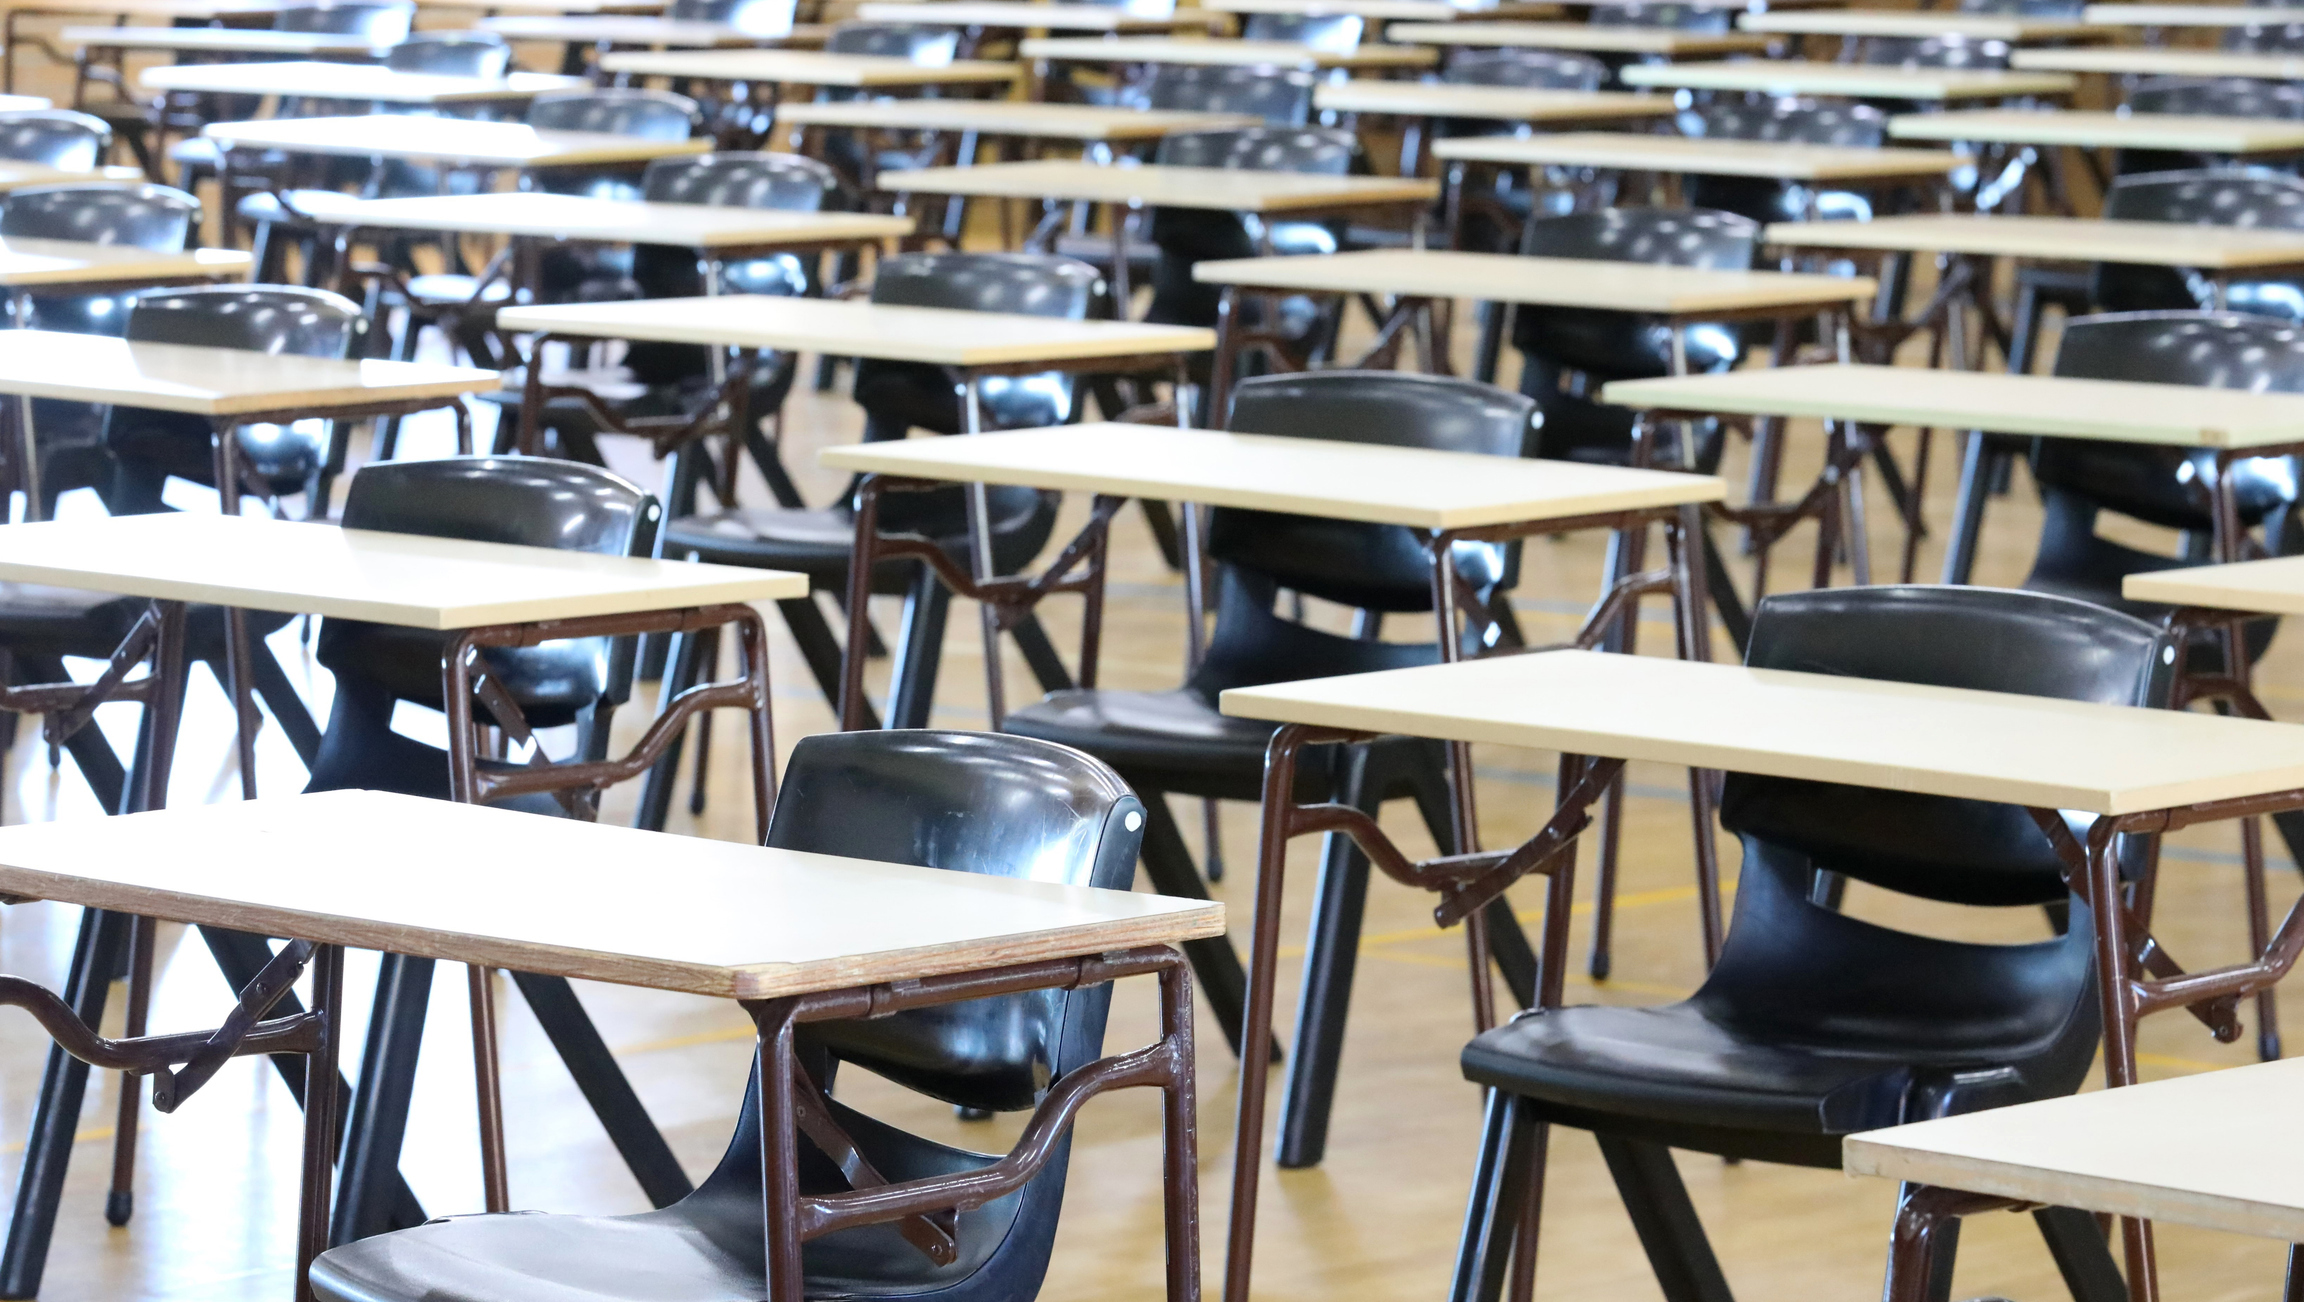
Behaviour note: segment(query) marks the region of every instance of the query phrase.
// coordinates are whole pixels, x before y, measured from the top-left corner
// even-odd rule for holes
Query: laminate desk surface
[[[53,101],[45,97],[25,95],[0,94],[0,112],[11,112],[34,111],[53,108]],[[142,176],[140,169],[127,169],[135,171],[137,178]]]
[[[256,16],[274,14],[289,6],[292,0],[26,0],[1,6],[9,13],[46,15],[93,14],[112,16],[202,20],[228,16]]]
[[[287,152],[452,161],[482,166],[531,167],[643,162],[659,158],[708,152],[713,144],[709,137],[663,140],[598,132],[539,130],[522,123],[379,114],[338,117],[278,119],[208,124],[202,134],[230,148],[278,149]]]
[[[2059,73],[1921,68],[1791,60],[1746,60],[1684,64],[1631,66],[1620,70],[1619,79],[1630,86],[1796,95],[1844,96],[1922,101],[1953,101],[2070,93],[2077,85],[2075,77]]]
[[[2260,560],[2131,574],[2123,579],[2123,595],[2130,600],[2280,615],[2304,614],[2304,557],[2279,557]]]
[[[755,847],[378,792],[347,791],[0,828],[0,891],[352,947],[730,998],[754,999],[912,979],[1222,934],[1222,904]],[[329,845],[329,870],[317,871],[293,848]],[[549,864],[551,884],[540,890],[537,867]]]
[[[797,597],[806,594],[805,576],[783,572],[339,528],[334,525],[188,512],[20,524],[0,529],[0,576],[11,582],[45,584],[155,599],[214,603],[241,608],[366,620],[422,629],[446,630]]]
[[[1262,66],[1323,68],[1428,67],[1437,61],[1432,49],[1377,43],[1363,44],[1350,51],[1322,50],[1291,42],[1134,37],[1115,38],[1033,38],[1018,43],[1022,58],[1111,64],[1156,63],[1214,66]]]
[[[325,54],[381,56],[388,43],[357,35],[248,29],[110,26],[68,26],[59,35],[65,43],[73,46],[172,51],[183,53],[253,53],[308,57]]]
[[[1593,132],[1536,134],[1528,136],[1456,137],[1437,141],[1431,150],[1436,158],[1532,166],[1574,166],[1673,173],[1757,177],[1797,181],[1832,182],[1944,176],[1964,161],[1949,151],[1844,147],[1809,144]]]
[[[1473,118],[1520,122],[1589,122],[1664,117],[1677,111],[1670,97],[1617,91],[1576,91],[1361,78],[1342,82],[1324,82],[1315,88],[1314,107],[1328,111]]]
[[[2304,1118],[2293,1104],[2304,1083],[2304,1060],[2290,1059],[2069,1096],[1849,1136],[1843,1143],[1843,1168],[1851,1175],[1878,1176],[2097,1212],[2290,1241],[2304,1240],[2304,1173],[2291,1158],[2304,1146]]]
[[[11,329],[0,348],[0,393],[97,403],[115,403],[215,417],[454,396],[496,388],[498,373],[462,367],[378,360],[342,360],[273,355],[246,350],[187,345],[136,343],[105,336]]]
[[[789,30],[749,31],[725,24],[639,15],[589,14],[519,15],[483,18],[475,24],[476,29],[493,32],[509,40],[537,40],[567,43],[702,48],[726,46],[741,47],[776,44],[791,39]]]
[[[1595,25],[1559,22],[1455,22],[1444,24],[1397,24],[1387,29],[1387,38],[1394,41],[1481,48],[1529,48],[1651,55],[1673,58],[1761,52],[1767,48],[1767,37],[1736,33],[1698,33],[1658,27]]]
[[[1987,216],[1915,214],[1884,217],[1865,222],[1809,222],[1772,224],[1763,232],[1767,243],[1796,247],[1951,253],[1971,255],[2190,267],[2210,271],[2304,265],[2304,233],[2270,230],[2048,216]]]
[[[2289,80],[2304,77],[2304,56],[2195,49],[2144,48],[2110,46],[2081,49],[2021,50],[2012,54],[2013,65],[2020,68],[2122,76],[2230,77]]]
[[[1613,653],[1555,651],[1224,691],[1218,705],[1226,716],[1546,750],[2103,814],[2145,812],[2304,787],[2304,727],[2236,718]]]
[[[1462,529],[1722,500],[1725,485],[1713,476],[1332,441],[1110,423],[830,447],[818,454],[821,464],[836,469],[961,482],[1112,494],[1432,529]]]
[[[1961,37],[1973,40],[1998,40],[2012,43],[2106,38],[2105,29],[2077,21],[1993,14],[1865,10],[1828,12],[1765,12],[1741,14],[1738,24],[1742,30],[1758,33],[1858,37],[1922,38]]]
[[[2304,442],[2304,395],[1987,372],[1840,364],[1759,369],[1711,375],[1611,382],[1604,390],[1604,401],[1646,409],[1845,419],[1868,423],[1985,430],[2001,434],[2081,438],[2198,448],[2244,448]]]
[[[777,107],[774,118],[782,126],[824,126],[863,129],[976,131],[982,134],[1087,141],[1152,141],[1172,132],[1229,129],[1264,125],[1261,116],[1176,110],[1140,110],[1067,103],[1041,103],[998,100],[910,98],[785,104]]]
[[[105,166],[92,171],[65,170],[35,163],[0,160],[0,192],[33,185],[84,183],[94,181],[136,182],[145,179],[141,169],[131,166]],[[45,100],[20,108],[4,102],[10,98],[33,99],[37,97],[0,97],[0,112],[13,112],[34,107],[44,108],[49,106]]]
[[[2088,148],[2129,148],[2222,154],[2304,151],[2304,123],[2251,118],[2098,111],[2000,109],[1905,115],[1891,119],[1888,134],[1897,139],[2078,146]]]
[[[1200,262],[1193,270],[1197,281],[1312,292],[1389,294],[1616,310],[1669,316],[1844,304],[1868,299],[1876,286],[1869,278],[1763,271],[1712,270],[1647,264],[1447,251],[1373,250],[1322,256],[1274,257]]]
[[[539,192],[518,192],[375,199],[313,191],[295,194],[296,210],[329,225],[667,245],[703,249],[899,238],[912,232],[912,218],[873,213],[784,211],[716,205],[623,201]]]
[[[1212,329],[1106,321],[1080,321],[1014,314],[769,296],[726,295],[706,298],[666,299],[503,309],[497,316],[501,328],[578,336],[800,351],[964,367],[1207,351],[1215,345]]]
[[[1034,199],[1043,198],[1104,203],[1266,213],[1375,204],[1424,202],[1438,197],[1438,182],[1415,178],[1319,175],[1288,172],[1151,165],[1121,166],[1051,160],[971,166],[885,171],[879,174],[877,187],[885,191]]]
[[[2192,27],[2199,28],[2273,26],[2304,22],[2304,7],[2235,6],[2146,3],[2090,4],[2083,10],[2083,21],[2094,25],[2148,27]]]
[[[1013,82],[1022,72],[1016,63],[960,59],[942,64],[919,64],[903,58],[794,50],[752,50],[625,52],[601,55],[598,65],[606,72],[718,80],[748,81],[857,88],[951,84],[988,84]]]
[[[921,3],[864,3],[857,8],[857,18],[866,22],[980,27],[1019,30],[1061,30],[1136,33],[1162,32],[1204,20],[1187,9],[1165,16],[1146,15],[1120,7],[1093,4],[1037,3],[1026,0],[931,0]]]
[[[213,279],[224,280],[244,278],[252,266],[251,254],[237,250],[206,248],[184,251],[154,251],[126,246],[73,241],[0,237],[0,286],[27,287],[46,285]],[[0,165],[0,187],[44,182],[27,179],[20,181],[5,180],[10,165]],[[89,180],[87,174],[63,174],[57,180]],[[4,336],[13,342],[20,337],[13,331]]]
[[[588,88],[590,84],[586,78],[514,71],[503,78],[447,76],[403,72],[376,65],[310,61],[184,64],[144,68],[138,79],[145,90],[264,95],[433,105],[475,101],[519,100],[550,92]]]

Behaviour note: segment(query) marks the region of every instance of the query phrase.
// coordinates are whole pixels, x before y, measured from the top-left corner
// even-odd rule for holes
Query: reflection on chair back
[[[505,76],[511,52],[502,37],[490,32],[427,32],[405,38],[386,52],[385,66],[394,71],[434,75],[497,79]]]
[[[1363,37],[1364,19],[1352,14],[1299,14],[1257,13],[1247,15],[1242,26],[1242,39],[1295,43],[1327,53],[1348,54],[1356,50]]]
[[[103,119],[76,111],[51,109],[0,113],[0,159],[38,164],[70,171],[94,171],[111,140],[111,129]]]
[[[1159,110],[1187,110],[1255,115],[1274,126],[1302,126],[1310,116],[1315,79],[1309,72],[1248,67],[1156,64],[1144,81],[1121,91],[1120,102],[1126,106]]]

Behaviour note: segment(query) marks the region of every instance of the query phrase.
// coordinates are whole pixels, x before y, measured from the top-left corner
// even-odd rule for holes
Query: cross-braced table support
[[[1119,1088],[1149,1087],[1161,1089],[1167,1302],[1197,1302],[1200,1296],[1192,991],[1189,966],[1177,950],[1156,945],[1104,954],[743,1004],[759,1031],[768,1302],[802,1302],[802,1242],[854,1226],[895,1221],[908,1242],[939,1264],[952,1260],[953,1215],[1013,1193],[1041,1171],[1058,1150],[1079,1110],[1095,1096]],[[1012,1150],[996,1163],[970,1171],[891,1184],[870,1167],[838,1124],[795,1053],[795,1028],[803,1022],[883,1016],[908,1009],[1031,990],[1077,988],[1150,973],[1160,977],[1162,1033],[1152,1045],[1081,1066],[1047,1089]],[[802,1134],[842,1166],[852,1188],[846,1193],[803,1195],[799,1188],[799,1139]]]
[[[1367,814],[1334,802],[1300,806],[1294,796],[1299,760],[1307,747],[1371,740],[1374,733],[1291,724],[1277,729],[1267,749],[1242,1061],[1224,1297],[1227,1302],[1249,1302],[1286,857],[1290,840],[1313,833],[1345,834],[1387,877],[1441,895],[1433,915],[1438,926],[1465,925],[1475,1027],[1484,1031],[1497,1021],[1490,977],[1492,924],[1518,925],[1502,897],[1523,875],[1544,874],[1548,883],[1543,936],[1533,979],[1513,993],[1523,1006],[1557,1007],[1564,985],[1576,839],[1593,822],[1591,807],[1618,786],[1621,760],[1562,755],[1554,815],[1537,834],[1510,851],[1480,851],[1470,744],[1449,743],[1454,852],[1423,861],[1410,859]],[[1663,571],[1611,572],[1611,582],[1568,647],[1598,648],[1634,617],[1642,595],[1670,594],[1680,657],[1709,660],[1706,582],[1689,542],[1702,528],[1697,506],[1682,506],[1469,530],[1436,532],[1430,543],[1444,660],[1462,659],[1462,642],[1454,635],[1460,579],[1452,562],[1452,545],[1595,527],[1616,530],[1616,558],[1638,564],[1632,542],[1653,523],[1663,523],[1669,561]],[[1708,959],[1718,953],[1722,926],[1712,814],[1712,774],[1691,770],[1690,787],[1703,932]]]

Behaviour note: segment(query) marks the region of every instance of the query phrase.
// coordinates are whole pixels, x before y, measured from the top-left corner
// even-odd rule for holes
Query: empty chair
[[[1886,142],[1886,115],[1874,107],[1856,104],[1786,100],[1752,102],[1718,101],[1679,114],[1682,133],[1694,137],[1879,149]],[[1763,222],[1826,219],[1868,220],[1874,211],[1867,195],[1849,191],[1829,190],[1767,178],[1703,175],[1690,178],[1685,195],[1690,206],[1731,212]]]
[[[665,15],[675,20],[718,23],[736,28],[744,33],[764,36],[783,36],[789,34],[795,13],[795,0],[674,0]]]
[[[1699,5],[1661,0],[1654,2],[1599,4],[1593,7],[1590,21],[1596,25],[1660,27],[1690,32],[1727,32],[1732,30],[1736,8],[1728,5]]]
[[[1458,51],[1450,58],[1441,76],[1447,83],[1533,89],[1598,90],[1606,84],[1610,75],[1606,64],[1592,56],[1568,52],[1517,48],[1511,49]]]
[[[1167,805],[1166,796],[1259,800],[1272,724],[1219,714],[1216,697],[1225,689],[1432,663],[1441,653],[1436,641],[1399,642],[1334,635],[1274,614],[1280,587],[1367,612],[1430,615],[1432,569],[1423,541],[1411,529],[1221,508],[1211,517],[1206,551],[1219,570],[1219,614],[1204,657],[1176,690],[1154,692],[1090,689],[1060,691],[1008,715],[1004,729],[1085,750],[1113,765],[1145,800],[1150,818],[1143,850],[1147,877],[1156,889],[1172,895],[1203,896],[1206,889]],[[1471,381],[1391,372],[1323,371],[1250,379],[1235,388],[1227,429],[1248,433],[1429,448],[1516,458],[1530,451],[1535,405],[1526,398]],[[1331,838],[1324,863],[1281,1129],[1281,1165],[1309,1166],[1321,1160],[1358,939],[1369,865],[1344,838]],[[1388,738],[1364,745],[1330,748],[1300,770],[1299,800],[1333,798],[1373,813],[1384,801],[1411,796],[1440,845],[1451,843],[1442,746],[1419,740]],[[1227,941],[1187,942],[1200,978],[1236,1046],[1241,973]],[[1483,601],[1507,580],[1504,548],[1462,544],[1454,559]],[[1507,945],[1519,935],[1502,909],[1496,932]]]
[[[1926,37],[1868,37],[1861,48],[1861,60],[1868,64],[1921,68],[1995,70],[2008,68],[2012,50],[2007,42],[1994,39],[1974,39],[1960,34]]]
[[[278,11],[273,26],[277,31],[362,36],[383,47],[408,38],[416,6],[407,1],[364,2],[332,3],[294,6]]]
[[[2266,53],[2293,53],[2304,51],[2304,24],[2280,23],[2242,26],[2226,29],[2222,41],[2223,48],[2237,52]]]
[[[2050,19],[2064,19],[2079,20],[2087,0],[1961,0],[1958,10],[1963,13],[2007,15]]]
[[[1720,809],[1721,823],[1742,840],[1744,868],[1724,949],[1699,990],[1685,1001],[1657,1007],[1578,1006],[1530,1012],[1471,1041],[1461,1056],[1466,1079],[1492,1090],[1454,1296],[1495,1298],[1522,1201],[1543,1194],[1545,1124],[1593,1132],[1668,1296],[1724,1297],[1729,1294],[1669,1150],[1837,1169],[1844,1134],[2067,1094],[2086,1078],[2099,1035],[2089,910],[2063,883],[2061,859],[2026,811],[2016,806],[1729,773]],[[2129,616],[2045,594],[1977,588],[1871,587],[1771,595],[1756,611],[1747,661],[1751,666],[2140,706],[2166,700],[2157,630]],[[1977,907],[2059,907],[2068,921],[2061,933],[2032,943],[1978,945],[1858,921],[1810,899],[1820,874],[1835,873],[1896,895]],[[2038,1218],[2061,1262],[2084,1255],[2111,1274],[2093,1217],[2053,1208]]]
[[[274,31],[361,37],[379,49],[408,38],[414,13],[412,0],[386,2],[327,3],[283,8],[275,15]],[[164,97],[158,124],[163,130],[182,130],[191,134],[167,148],[167,158],[178,166],[178,183],[185,189],[195,189],[199,180],[217,171],[218,155],[214,142],[199,135],[199,128],[207,122],[254,117],[260,105],[260,97],[193,95],[172,111],[166,108],[176,97]],[[117,130],[140,132],[143,106],[138,103],[138,121],[132,125],[115,116],[108,118]],[[266,171],[282,166],[283,156],[269,155],[262,160]],[[236,171],[252,166],[256,160],[236,161]],[[262,177],[251,174],[249,181],[260,182]]]
[[[1157,64],[1144,80],[1121,90],[1119,100],[1126,106],[1159,110],[1194,110],[1255,115],[1276,127],[1303,126],[1309,119],[1315,82],[1310,72],[1252,67]]]
[[[1215,325],[1222,288],[1193,280],[1192,267],[1201,261],[1275,254],[1334,253],[1340,246],[1340,232],[1333,223],[1271,220],[1221,211],[1155,208],[1149,223],[1149,234],[1158,251],[1152,276],[1153,298],[1145,319],[1154,323]],[[1157,163],[1180,166],[1293,172],[1342,176],[1353,170],[1361,155],[1354,134],[1336,128],[1263,128],[1175,133],[1163,138],[1155,155]],[[1261,301],[1247,300],[1252,325],[1265,330],[1278,329],[1294,346],[1315,347],[1322,322],[1306,300],[1283,300],[1281,323],[1263,322]]]
[[[814,735],[795,746],[767,841],[772,847],[1073,886],[1127,888],[1142,824],[1138,802],[1112,772],[1086,756],[1020,738],[970,733],[908,731]],[[718,1168],[688,1198],[660,1211],[617,1217],[523,1214],[455,1217],[335,1248],[313,1264],[312,1286],[326,1302],[419,1302],[452,1298],[553,1299],[766,1297],[759,1089],[747,1086],[733,1138]],[[938,1101],[991,1111],[1021,1111],[1101,1054],[1109,986],[1040,990],[914,1010],[866,1021],[806,1023],[799,1032],[801,1058],[816,1087],[831,1092],[838,1063],[850,1063]],[[1037,1293],[1055,1238],[1070,1153],[1065,1138],[1039,1173],[1015,1192],[956,1214],[957,1257],[939,1266],[888,1222],[844,1230],[805,1242],[801,1260],[810,1296],[1028,1300]],[[823,1105],[874,1170],[893,1182],[983,1168],[995,1159],[931,1142],[828,1098]],[[803,1144],[800,1192],[837,1193],[852,1187],[840,1168]]]
[[[2104,201],[2105,218],[2270,230],[2304,230],[2304,179],[2255,169],[2215,169],[2116,177]],[[2228,282],[2219,297],[2212,287],[2171,268],[2098,263],[2093,272],[2091,296],[2098,309],[2108,312],[2216,307],[2304,322],[2304,288],[2290,280]]]
[[[1364,21],[1360,16],[1351,14],[1301,14],[1255,13],[1244,16],[1241,33],[1242,39],[1295,43],[1329,53],[1352,53],[1363,37]]]
[[[2168,77],[2142,80],[2129,94],[2127,107],[2134,112],[2295,120],[2304,119],[2304,87],[2292,82],[2245,78],[2190,78]]]
[[[929,67],[950,64],[956,56],[960,30],[949,26],[850,22],[839,24],[826,38],[826,52],[898,58]]]
[[[69,171],[93,171],[101,161],[111,139],[111,127],[101,118],[77,111],[48,109],[0,113],[0,159],[39,164]]]
[[[502,37],[490,32],[468,31],[450,32],[426,31],[401,40],[386,52],[384,63],[390,70],[422,74],[496,79],[506,74],[511,49]]]
[[[538,95],[531,104],[527,122],[538,129],[592,132],[659,140],[683,140],[694,134],[702,119],[697,103],[684,95],[636,88],[609,88]],[[609,167],[578,166],[531,169],[523,175],[523,188],[555,193],[588,195],[602,198],[633,199],[639,197],[638,165]]]
[[[1608,380],[1718,371],[1731,368],[1741,355],[1741,339],[1732,327],[1701,323],[1676,332],[1653,319],[1607,310],[1521,307],[1515,314],[1511,338],[1523,355],[1519,389],[1537,401],[1545,416],[1538,455],[1551,458],[1619,463],[1629,458],[1633,415],[1628,409],[1599,404],[1597,390]],[[1717,211],[1627,207],[1535,219],[1528,226],[1522,248],[1531,255],[1735,270],[1749,269],[1757,249],[1761,227],[1749,218]]]

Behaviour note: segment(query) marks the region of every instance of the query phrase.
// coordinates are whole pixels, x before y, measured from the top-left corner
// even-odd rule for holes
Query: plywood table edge
[[[1041,960],[1088,956],[1141,946],[1173,944],[1188,940],[1223,936],[1227,930],[1226,905],[1217,901],[1193,902],[1189,907],[1148,914],[1124,921],[1101,922],[1012,934],[991,942],[966,942],[885,952],[866,961],[832,960],[806,964],[766,964],[735,968],[734,998],[749,999],[799,994],[916,978],[978,971]]]

